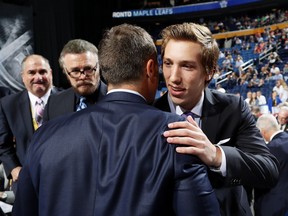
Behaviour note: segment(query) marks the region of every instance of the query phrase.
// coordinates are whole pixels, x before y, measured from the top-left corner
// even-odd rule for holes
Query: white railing
[[[270,49],[266,50],[263,52],[259,54],[259,63],[264,59],[268,58],[269,55],[273,52],[274,48],[268,48]],[[279,41],[276,46],[276,52],[281,48],[281,44]]]
[[[220,76],[216,78],[215,86],[216,88],[217,84],[219,84],[227,80],[228,79],[227,76],[228,75],[232,73],[234,71],[230,71],[226,73],[221,75]],[[221,78],[226,77],[223,79]],[[217,80],[222,79],[219,81]]]
[[[240,66],[241,68],[241,73],[246,71],[249,67],[254,65],[254,61],[255,60],[251,59],[247,61]]]
[[[265,59],[270,55],[273,50],[273,48],[269,48],[271,49],[266,50],[263,52],[259,54],[259,63],[264,59]]]

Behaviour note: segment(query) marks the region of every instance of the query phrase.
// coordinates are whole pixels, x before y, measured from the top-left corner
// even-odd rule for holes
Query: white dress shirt
[[[199,101],[196,105],[191,111],[193,113],[199,116],[199,118],[195,118],[195,120],[199,127],[201,128],[202,124],[201,118],[202,114],[203,103],[204,99],[204,92],[203,90],[202,95]],[[226,157],[224,152],[222,148],[218,145],[216,145],[220,148],[222,155],[222,161],[221,166],[217,169],[211,167],[210,169],[213,171],[217,172],[221,171],[222,176],[226,176],[227,167],[226,166]],[[171,112],[176,114],[181,115],[188,110],[185,110],[179,106],[174,104],[169,94],[168,95],[168,101],[170,108]]]

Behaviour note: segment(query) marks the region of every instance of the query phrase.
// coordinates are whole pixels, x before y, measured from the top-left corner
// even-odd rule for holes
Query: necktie
[[[199,118],[200,117],[196,114],[192,112],[188,111],[185,112],[181,114],[183,115],[180,116],[184,116],[186,119],[189,115],[190,116],[195,120],[195,118]]]
[[[81,95],[79,104],[76,110],[77,111],[79,111],[83,109],[87,108],[87,104],[85,103],[86,99],[86,98],[82,96]]]
[[[35,104],[35,119],[38,125],[39,128],[42,124],[43,120],[44,108],[44,104],[43,100],[42,100],[39,98],[38,98]]]

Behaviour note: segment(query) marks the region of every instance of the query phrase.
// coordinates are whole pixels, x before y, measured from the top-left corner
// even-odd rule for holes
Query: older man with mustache
[[[59,59],[59,63],[71,85],[71,88],[67,89],[52,97],[50,97],[48,102],[45,108],[44,117],[44,122],[67,113],[71,113],[80,110],[96,103],[100,99],[107,93],[107,85],[100,80],[100,76],[98,60],[98,49],[91,43],[87,41],[80,39],[75,39],[69,41],[64,47],[60,55]]]

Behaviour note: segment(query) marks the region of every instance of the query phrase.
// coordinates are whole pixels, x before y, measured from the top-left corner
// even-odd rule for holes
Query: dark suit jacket
[[[45,122],[52,119],[67,113],[75,112],[76,110],[77,99],[78,99],[76,94],[72,87],[68,89],[60,92],[58,94],[52,95],[50,96],[48,101],[45,107],[44,116],[44,122]],[[96,97],[96,101],[100,100],[107,92],[107,88],[106,84],[101,81],[100,81],[99,85],[97,89]]]
[[[0,104],[0,159],[3,163],[7,176],[9,177],[11,172],[15,167],[20,166],[24,162],[27,149],[31,138],[34,132],[31,110],[30,102],[27,90],[25,90],[2,98],[1,97]],[[53,88],[51,94],[52,94],[58,91],[56,88]],[[16,139],[16,148],[14,147],[15,143]]]
[[[281,216],[288,215],[288,132],[282,132],[276,135],[275,135],[273,139],[269,142],[268,147],[273,155],[275,155],[278,160],[280,164],[280,173],[278,182],[275,187],[269,190],[259,190],[255,189],[255,216]]]
[[[288,125],[287,123],[283,131],[288,132]]]
[[[184,120],[184,118],[168,113],[162,112],[151,106],[147,105],[143,98],[135,94],[119,92],[109,94],[97,104],[79,112],[51,120],[39,128],[33,137],[26,162],[20,174],[16,199],[13,209],[13,215],[70,216],[91,216],[95,215],[102,216],[152,216],[191,215],[198,216],[219,215],[218,203],[207,176],[206,168],[195,156],[177,154],[174,146],[168,144],[162,134],[169,122]]]
[[[265,187],[270,187],[276,182],[278,175],[278,163],[274,156],[269,151],[259,131],[255,125],[255,121],[246,102],[239,97],[234,95],[224,94],[206,89],[204,98],[202,114],[201,118],[203,131],[211,142],[215,144],[222,140],[229,139],[229,141],[221,145],[226,156],[227,168],[227,175],[224,179],[220,174],[210,171],[210,179],[216,190],[217,197],[221,206],[221,215],[230,216],[240,216],[252,214],[250,210],[245,191],[241,185]],[[166,93],[155,102],[155,107],[170,113],[170,109]]]
[[[5,97],[3,96],[10,95],[12,93],[10,89],[9,88],[0,86],[0,98]]]

